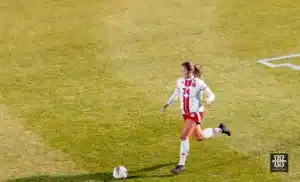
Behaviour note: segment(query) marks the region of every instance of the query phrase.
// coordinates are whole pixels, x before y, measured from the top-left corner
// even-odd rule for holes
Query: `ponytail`
[[[195,77],[197,77],[201,79],[202,79],[203,71],[203,69],[204,65],[194,65],[194,73]]]
[[[203,69],[204,65],[194,65],[191,61],[187,61],[183,63],[182,62],[182,66],[189,72],[193,73],[195,77],[198,77],[199,79],[203,79],[202,77],[203,73]]]

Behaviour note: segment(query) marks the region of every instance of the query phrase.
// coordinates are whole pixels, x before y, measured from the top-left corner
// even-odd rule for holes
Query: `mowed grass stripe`
[[[52,175],[71,174],[75,174],[83,171],[76,167],[74,163],[67,154],[57,149],[53,149],[43,142],[38,135],[27,130],[23,127],[23,122],[16,116],[11,114],[9,110],[3,103],[0,107],[1,124],[0,131],[0,153],[2,157],[0,161],[1,165],[0,170],[0,181],[4,180],[11,179],[18,177],[23,177],[42,174]]]
[[[247,59],[247,55],[244,56],[246,60],[241,60],[234,58],[226,58],[228,57],[217,58],[214,56],[208,56],[204,54],[205,58],[202,62],[207,64],[209,77],[217,79],[211,81],[212,85],[223,85],[219,87],[214,87],[219,94],[218,97],[223,103],[218,104],[216,110],[222,112],[217,114],[224,117],[217,119],[228,119],[233,126],[234,130],[238,132],[240,136],[235,138],[232,143],[237,149],[248,152],[252,155],[261,157],[264,165],[267,169],[269,164],[268,157],[270,151],[289,150],[281,145],[289,140],[282,139],[286,129],[280,130],[279,123],[273,124],[277,117],[285,118],[287,116],[292,117],[297,120],[294,109],[287,113],[285,103],[278,108],[276,99],[279,92],[284,93],[295,85],[285,85],[285,89],[280,89],[274,78],[271,74],[267,76],[265,74],[262,80],[259,71],[256,75],[251,67],[256,64],[255,60]],[[166,70],[169,75],[160,80],[156,80],[152,83],[163,82],[168,86],[173,87],[167,82],[171,79],[170,72],[174,79],[177,70],[170,68],[172,65],[161,68]],[[192,49],[187,55],[191,52],[195,54],[201,54],[201,51],[207,49],[204,45],[212,48],[211,44],[204,44]],[[292,108],[296,109],[299,107],[295,100],[285,97],[285,101],[293,104]],[[132,66],[132,72],[140,72],[140,74],[147,72],[151,72],[151,68],[139,70]],[[274,109],[272,117],[268,116],[268,109]],[[180,36],[173,38],[174,42],[180,42]],[[292,126],[298,128],[290,121],[292,123],[286,124],[287,128]],[[211,33],[203,33],[203,38],[212,34]],[[282,133],[277,137],[271,134],[273,133]],[[219,42],[222,46],[222,41],[214,42],[218,47]],[[171,61],[175,63],[181,63],[175,59]],[[297,133],[290,135],[292,140]],[[222,4],[219,6],[225,9],[226,5]],[[177,48],[185,48],[185,44]],[[158,56],[155,58],[159,60],[163,58]],[[223,30],[217,29],[217,34]],[[259,103],[254,102],[264,99]],[[236,91],[231,93],[232,88]],[[277,91],[274,96],[274,90],[279,90]],[[155,59],[148,58],[154,62]],[[144,61],[139,58],[139,62]],[[154,76],[156,71],[152,71]],[[276,107],[271,108],[274,104]],[[132,61],[132,65],[136,62]],[[273,84],[273,88],[269,86]]]
[[[299,147],[299,118],[300,106],[298,101],[300,90],[299,80],[300,72],[291,70],[290,68],[279,68],[273,69],[257,63],[256,60],[269,57],[275,57],[299,52],[299,44],[296,40],[300,33],[297,30],[300,25],[299,21],[294,16],[299,8],[293,5],[299,1],[270,1],[266,0],[258,3],[252,3],[233,1],[227,2],[229,6],[240,10],[232,12],[220,5],[219,11],[224,15],[219,17],[217,25],[218,29],[217,34],[223,37],[226,37],[226,41],[220,42],[226,55],[232,58],[227,60],[224,69],[219,70],[222,75],[222,79],[219,83],[227,85],[222,88],[222,91],[239,88],[236,92],[226,92],[219,95],[221,99],[231,105],[232,110],[229,113],[231,119],[237,121],[233,127],[238,129],[244,138],[240,137],[234,139],[232,145],[240,150],[248,152],[263,158],[268,165],[267,157],[269,152],[288,152],[292,156],[297,156]],[[293,179],[300,179],[299,172],[300,167],[298,158],[293,158],[293,163],[289,175]],[[225,115],[227,111],[221,108],[215,108]],[[282,174],[282,181],[288,181],[287,175]]]
[[[198,179],[216,181],[232,180],[241,181],[276,181],[268,172],[268,165],[264,163],[260,164],[256,154],[250,152],[240,153],[243,148],[237,141],[241,141],[246,146],[250,139],[254,144],[262,139],[255,136],[245,141],[248,133],[265,131],[258,128],[254,119],[248,124],[251,128],[244,128],[244,124],[254,116],[250,111],[254,106],[243,102],[246,94],[241,86],[253,83],[252,79],[242,82],[249,76],[236,77],[243,74],[242,70],[236,72],[236,67],[243,66],[243,62],[231,57],[219,57],[223,41],[216,38],[217,34],[208,27],[213,27],[217,16],[223,16],[216,13],[215,6],[221,4],[219,1],[206,2],[144,2],[130,1],[122,3],[112,1],[106,4],[104,12],[98,14],[95,1],[87,1],[95,6],[89,7],[89,13],[85,12],[86,6],[79,3],[74,7],[68,5],[70,12],[83,12],[83,19],[93,26],[83,27],[80,23],[74,30],[53,39],[47,39],[48,45],[55,40],[57,45],[51,50],[43,48],[33,60],[44,59],[39,65],[47,67],[47,71],[31,65],[30,75],[20,76],[13,86],[14,92],[2,89],[6,102],[15,107],[23,108],[23,115],[33,130],[40,133],[52,145],[70,154],[76,162],[88,170],[111,173],[111,168],[118,164],[125,164],[130,171],[160,164],[168,164],[178,160],[178,135],[182,122],[173,106],[169,116],[161,116],[159,112],[161,105],[168,97],[174,86],[170,81],[175,80],[179,72],[179,64],[184,59],[200,60],[207,65],[207,73],[205,77],[215,91],[219,100],[208,112],[205,127],[214,126],[223,118],[230,119],[229,123],[237,133],[233,139],[221,137],[201,143],[192,143],[187,172],[180,176],[162,178],[158,176],[150,179],[143,175],[168,175],[171,165],[152,171],[131,172],[143,176],[132,181],[200,181]],[[60,20],[51,22],[53,32],[67,30],[66,26],[75,23],[68,18],[72,13],[62,15]],[[62,179],[66,180],[83,179],[79,176],[54,177],[50,180]],[[12,69],[5,77],[10,78],[15,73]],[[238,87],[235,94],[227,91],[234,87]],[[96,179],[94,174],[84,176],[84,178]],[[106,175],[95,176],[104,179],[111,179]],[[17,54],[12,58],[19,58],[19,64],[24,63]],[[235,114],[247,110],[249,115]],[[260,93],[252,88],[254,97]],[[35,177],[30,180],[40,180],[44,177]],[[21,73],[28,70],[19,67]],[[1,84],[9,84],[3,79]],[[31,88],[28,90],[18,90],[21,88]],[[7,63],[9,67],[17,65]],[[67,41],[70,44],[59,44]],[[251,71],[244,65],[245,70]],[[231,143],[235,144],[231,150]],[[22,50],[18,55],[23,55]],[[28,46],[32,45],[29,40]]]

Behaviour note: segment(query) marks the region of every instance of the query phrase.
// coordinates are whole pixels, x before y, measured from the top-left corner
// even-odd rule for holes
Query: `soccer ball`
[[[123,166],[118,166],[114,168],[113,173],[113,177],[116,179],[125,179],[127,176],[127,169]]]

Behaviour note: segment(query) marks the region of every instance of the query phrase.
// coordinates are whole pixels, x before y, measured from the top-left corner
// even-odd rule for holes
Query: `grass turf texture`
[[[14,181],[110,181],[113,167],[121,163],[129,169],[129,181],[293,181],[300,181],[300,152],[299,133],[300,95],[299,72],[286,68],[271,69],[255,62],[259,59],[299,52],[300,2],[295,0],[264,0],[247,2],[235,0],[189,1],[138,1],[134,0],[124,1],[104,0],[100,2],[95,0],[79,1],[55,1],[33,0],[29,2],[22,0],[2,0],[0,6],[1,39],[0,46],[1,53],[0,64],[1,101],[14,117],[18,117],[24,127],[39,136],[42,142],[66,154],[82,172],[82,174],[61,174],[57,172],[53,175],[45,176],[35,173],[40,169],[28,169],[26,176],[17,175],[0,177],[3,181],[8,178]],[[178,103],[171,107],[166,115],[161,115],[160,109],[173,91],[180,69],[179,65],[186,58],[206,65],[205,79],[216,95],[216,102],[208,109],[203,127],[214,127],[223,119],[234,132],[232,137],[219,136],[213,139],[202,142],[192,141],[186,171],[178,176],[170,176],[169,170],[178,162],[179,142],[179,134],[182,124],[181,118],[178,114]],[[288,174],[275,174],[269,172],[269,152],[287,152],[290,156],[290,170]],[[3,168],[12,161],[4,159]],[[13,157],[7,153],[4,158]],[[14,158],[23,158],[17,154]],[[20,159],[19,165],[24,165]]]

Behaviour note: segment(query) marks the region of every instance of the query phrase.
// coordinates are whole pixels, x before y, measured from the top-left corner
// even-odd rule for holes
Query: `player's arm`
[[[204,81],[200,81],[200,92],[202,92],[206,95],[207,99],[206,98],[205,105],[207,106],[211,104],[215,99],[215,95]]]
[[[178,98],[180,90],[179,89],[177,85],[177,84],[176,82],[176,87],[174,92],[170,98],[169,99],[167,103],[167,105],[166,103],[163,107],[163,112],[164,112],[166,108],[170,105]]]
[[[177,100],[179,94],[179,90],[177,87],[172,95],[169,99],[167,103],[167,104],[164,105],[167,107],[172,104],[175,100]]]
[[[205,102],[206,107],[207,106],[211,104],[215,99],[215,95],[208,86],[203,90],[204,94],[208,97],[207,98]]]

